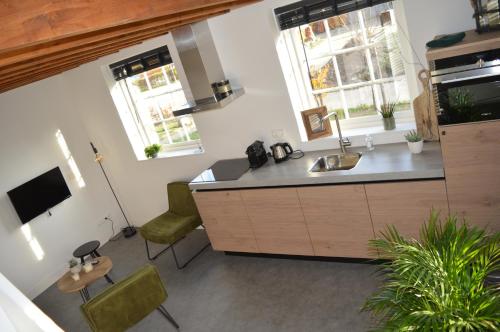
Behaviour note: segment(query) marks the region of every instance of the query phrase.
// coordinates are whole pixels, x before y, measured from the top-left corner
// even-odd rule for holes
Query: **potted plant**
[[[68,262],[71,274],[71,277],[76,281],[78,281],[80,279],[79,274],[81,270],[82,267],[81,266],[76,259],[73,258]]]
[[[153,144],[151,145],[146,147],[144,150],[146,157],[150,159],[152,158],[156,158],[161,149],[161,145],[157,144]]]
[[[380,289],[365,303],[363,310],[371,311],[378,319],[377,330],[386,331],[498,331],[500,327],[500,293],[494,286],[485,284],[486,277],[491,273],[500,269],[500,233],[488,235],[484,230],[468,226],[464,223],[459,224],[456,216],[447,218],[442,224],[437,213],[433,212],[427,225],[422,226],[420,233],[420,240],[408,239],[402,236],[394,226],[389,226],[380,239],[370,241],[370,247],[378,251],[381,256],[390,260],[382,264],[381,273],[384,278],[384,282]]]
[[[398,103],[392,102],[381,104],[379,112],[382,116],[383,120],[384,130],[394,130],[396,127],[395,121],[394,114],[397,104]]]
[[[410,152],[414,154],[418,154],[422,152],[423,148],[423,141],[422,136],[418,134],[419,133],[414,130],[413,130],[409,132],[405,135],[406,142],[407,141]]]

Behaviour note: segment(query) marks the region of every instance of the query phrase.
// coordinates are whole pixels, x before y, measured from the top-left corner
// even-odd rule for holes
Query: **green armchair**
[[[187,183],[181,182],[174,182],[167,185],[169,207],[168,211],[150,221],[140,228],[140,234],[145,240],[147,256],[149,260],[154,260],[167,250],[171,248],[176,265],[178,269],[183,269],[206,248],[211,244],[207,244],[184,264],[179,264],[174,245],[183,239],[192,231],[203,223],[197,209],[194,199]],[[148,241],[159,244],[167,244],[168,246],[157,254],[152,257],[149,250]]]
[[[81,310],[93,332],[113,332],[124,331],[137,323],[150,314],[152,311],[157,310],[178,330],[179,326],[175,321],[162,304],[166,300],[168,295],[162,283],[157,269],[152,265],[147,265],[125,279],[111,286],[81,306]]]

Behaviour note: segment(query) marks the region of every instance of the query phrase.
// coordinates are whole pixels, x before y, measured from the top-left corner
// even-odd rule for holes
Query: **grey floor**
[[[375,275],[376,265],[359,264],[233,256],[213,251],[210,247],[184,270],[177,271],[170,250],[153,262],[158,267],[169,294],[165,306],[185,332],[198,331],[257,331],[367,331],[373,324],[368,314],[359,311],[366,298],[375,290],[379,282]],[[90,331],[79,310],[82,301],[79,294],[63,294],[53,285],[35,299],[35,303],[67,332]],[[144,241],[137,235],[133,238],[110,242],[100,249],[100,253],[111,257],[114,266],[110,276],[115,280],[119,280],[148,262],[145,256]],[[158,312],[154,312],[134,327],[130,331],[176,331]],[[180,243],[177,248],[180,257],[185,257],[207,240],[204,232],[199,230]],[[91,297],[108,286],[104,279],[91,285],[89,289]]]

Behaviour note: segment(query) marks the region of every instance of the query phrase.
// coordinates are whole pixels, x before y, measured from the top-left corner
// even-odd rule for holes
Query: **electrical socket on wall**
[[[107,222],[111,222],[111,217],[110,213],[106,213],[108,214],[104,214],[106,215],[101,219],[100,224],[101,225],[105,224]]]

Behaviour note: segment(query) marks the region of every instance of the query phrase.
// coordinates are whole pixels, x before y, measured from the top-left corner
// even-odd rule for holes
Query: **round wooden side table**
[[[107,274],[111,271],[112,267],[112,262],[110,258],[106,256],[96,257],[96,259],[98,262],[94,267],[92,271],[88,272],[80,271],[80,280],[76,281],[71,277],[71,272],[69,271],[62,276],[57,282],[57,286],[59,290],[65,293],[70,293],[79,292],[81,296],[84,303],[90,300],[90,295],[88,291],[87,286],[91,284],[100,278],[104,277],[111,284],[115,283],[111,279]]]

